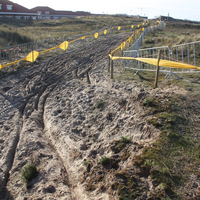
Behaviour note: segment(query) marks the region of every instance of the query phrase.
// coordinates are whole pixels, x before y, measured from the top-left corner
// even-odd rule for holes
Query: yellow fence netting
[[[83,36],[74,40],[70,41],[65,41],[61,44],[60,45],[40,52],[35,51],[31,51],[25,58],[3,65],[0,64],[0,69],[4,67],[6,67],[20,62],[26,60],[24,61],[34,62],[40,54],[46,53],[50,51],[54,50],[58,48],[63,49],[61,50],[66,50],[70,44],[74,42],[79,40],[83,40],[89,37],[93,37],[97,39],[101,33],[102,34],[106,35],[110,29],[111,30],[112,30],[116,28],[118,31],[122,29],[122,27],[128,27],[132,28],[136,27],[133,25],[129,25],[131,26],[123,26],[113,27],[109,29],[106,29],[102,32],[97,32],[93,35],[89,35]],[[146,23],[143,23],[140,25],[137,26],[140,27],[146,25],[146,26],[149,25],[149,21],[147,19]],[[117,49],[119,49],[121,47],[123,51],[123,47],[124,48],[126,43],[124,44]],[[131,36],[128,41],[130,42],[132,38]],[[138,32],[140,31],[137,31],[137,32],[132,35],[140,33]]]
[[[138,34],[140,31],[144,31],[145,29],[144,27],[137,30],[137,32],[132,34],[129,38],[118,47],[112,51],[109,55],[109,56],[111,59],[112,60],[119,60],[117,59],[126,60],[137,60],[141,62],[147,63],[148,64],[157,65],[158,59],[152,58],[141,58],[127,57],[123,57],[113,56],[113,55],[117,50],[121,49],[122,52],[125,47],[126,43],[130,43],[134,34]],[[164,60],[160,59],[159,64],[159,66],[164,67],[174,68],[191,69],[196,69],[200,70],[200,67],[197,67],[193,65],[179,62]],[[161,24],[158,20],[156,23],[160,25],[162,25]],[[152,29],[155,26],[151,26]],[[138,28],[141,26],[139,25],[138,25]]]
[[[164,67],[174,68],[191,69],[196,69],[200,70],[200,67],[197,67],[189,64],[183,63],[172,61],[171,61],[160,59],[159,62],[159,66]],[[111,56],[111,54],[109,54],[109,55],[112,60],[116,60],[120,59],[125,60],[135,60],[149,64],[156,65],[157,65],[158,59],[152,58],[139,58],[127,57],[123,57]]]

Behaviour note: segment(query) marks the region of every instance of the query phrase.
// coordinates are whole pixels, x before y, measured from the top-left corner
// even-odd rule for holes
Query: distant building
[[[173,18],[168,15],[169,16],[160,16],[158,19],[162,21],[177,22],[187,23],[192,24],[200,24],[200,22],[194,21],[189,20],[185,19],[184,20],[180,19]]]
[[[19,19],[37,19],[38,14],[36,13],[31,13],[30,10],[16,3],[14,3],[8,0],[0,0],[0,17],[5,17],[14,18],[12,17]]]
[[[57,19],[69,17],[85,16],[89,16],[92,15],[91,13],[82,11],[73,12],[71,11],[57,11],[49,7],[41,7],[39,6],[32,9],[28,9],[16,3],[14,3],[8,0],[0,0],[0,17],[6,17],[20,19],[30,19],[34,20],[39,19]]]
[[[70,17],[87,16],[91,15],[91,13],[82,11],[73,12],[71,11],[58,11],[51,9],[53,8],[47,7],[43,7],[39,6],[37,7],[36,7],[30,10],[30,11],[38,14],[38,19],[57,19]]]

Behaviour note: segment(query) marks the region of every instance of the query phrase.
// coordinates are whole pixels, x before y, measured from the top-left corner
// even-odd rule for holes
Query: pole
[[[158,54],[157,67],[155,79],[155,82],[154,87],[157,88],[158,80],[159,70],[159,66],[161,51],[161,50],[160,48]]]
[[[107,57],[109,58],[107,59],[109,59],[108,62],[108,72],[110,72],[110,56]],[[109,54],[110,55],[111,52],[111,50],[109,50]]]
[[[113,60],[111,60],[111,79],[113,79]]]
[[[34,63],[34,57],[33,46],[33,42],[32,44],[32,60]]]
[[[83,39],[83,46],[84,48],[85,39]]]

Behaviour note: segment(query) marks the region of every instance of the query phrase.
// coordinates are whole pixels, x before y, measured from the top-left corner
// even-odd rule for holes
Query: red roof
[[[30,10],[18,4],[12,2],[8,0],[0,0],[0,4],[2,5],[1,8],[3,9],[0,9],[0,13],[3,12],[13,12],[26,13],[30,13]],[[11,5],[12,6],[12,10],[8,10],[7,7],[7,5]]]
[[[2,16],[6,11],[6,14],[11,13],[11,14],[16,13],[31,13],[33,16],[33,14],[38,15],[39,10],[41,12],[40,15],[52,15],[69,16],[80,16],[91,15],[91,13],[82,11],[73,12],[71,11],[57,11],[47,6],[38,6],[34,8],[30,9],[30,10],[16,3],[14,3],[8,0],[0,0],[0,15],[2,12]],[[10,5],[12,9],[9,9],[8,5]]]

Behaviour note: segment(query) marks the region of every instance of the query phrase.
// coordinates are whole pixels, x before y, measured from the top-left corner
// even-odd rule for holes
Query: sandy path
[[[77,199],[78,197],[71,184],[73,181],[69,179],[68,169],[67,169],[69,162],[62,161],[64,158],[56,145],[56,141],[46,126],[48,115],[44,116],[47,101],[49,97],[61,82],[70,82],[71,80],[86,79],[82,85],[89,84],[88,74],[98,63],[106,58],[109,50],[120,44],[125,35],[121,34],[114,36],[108,36],[102,39],[96,40],[93,44],[77,50],[63,54],[51,59],[47,62],[38,65],[34,65],[13,74],[2,76],[0,82],[0,105],[1,109],[0,116],[0,142],[1,146],[0,151],[0,175],[2,179],[1,187],[2,191],[1,196],[2,199],[47,199],[51,197],[51,199]],[[34,162],[41,170],[39,174],[29,185],[28,191],[20,180],[20,171],[22,167],[30,161]],[[50,107],[52,111],[57,102],[55,101]],[[62,126],[57,124],[58,128]],[[58,93],[62,93],[61,89]]]

